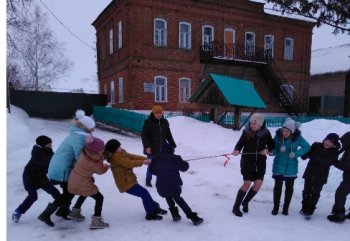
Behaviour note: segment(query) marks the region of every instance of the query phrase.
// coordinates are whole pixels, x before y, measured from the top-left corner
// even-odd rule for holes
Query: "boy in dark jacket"
[[[343,179],[336,191],[335,196],[335,202],[332,209],[332,214],[327,217],[329,221],[336,222],[340,222],[338,223],[344,222],[346,218],[345,213],[345,208],[346,198],[350,191],[350,132],[346,132],[340,139],[342,146],[341,152],[344,151],[344,152],[340,160],[335,162],[334,166],[339,169],[343,171]]]
[[[34,145],[31,154],[31,158],[28,163],[25,167],[22,177],[25,190],[28,192],[28,196],[24,200],[17,208],[12,215],[12,220],[17,223],[20,219],[21,215],[25,213],[32,205],[38,198],[37,191],[38,189],[42,189],[49,194],[55,199],[54,204],[55,206],[59,206],[61,202],[60,194],[59,190],[52,185],[49,181],[46,174],[47,174],[49,164],[52,156],[53,156],[52,145],[52,141],[48,136],[41,135],[36,138],[36,145]],[[55,226],[49,219],[50,226]]]
[[[183,183],[179,171],[186,172],[189,168],[189,164],[185,161],[178,155],[174,155],[174,146],[170,144],[166,143],[162,145],[160,153],[152,158],[152,166],[151,170],[153,174],[157,176],[156,185],[157,191],[161,197],[165,198],[169,206],[170,211],[174,221],[178,221],[181,219],[178,208],[176,206],[176,202],[180,207],[186,214],[187,218],[191,219],[194,225],[200,225],[204,220],[196,215],[198,213],[193,212],[186,202],[181,196],[182,188]]]
[[[310,150],[304,155],[300,157],[304,160],[309,158],[309,161],[305,170],[303,177],[305,180],[304,184],[304,188],[302,198],[302,208],[299,214],[305,215],[306,219],[309,219],[312,214],[313,214],[319,199],[320,195],[323,185],[327,183],[330,168],[337,160],[339,147],[340,149],[339,136],[335,133],[330,133],[325,138],[322,143],[318,142],[313,143]]]

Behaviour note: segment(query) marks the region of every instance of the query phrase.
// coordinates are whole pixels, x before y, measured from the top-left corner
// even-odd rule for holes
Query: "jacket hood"
[[[348,132],[344,134],[340,139],[340,140],[342,144],[342,149],[346,150],[350,149],[350,132]]]
[[[298,129],[296,129],[294,133],[291,136],[291,141],[294,142],[301,136],[301,131]],[[283,139],[282,129],[284,128],[280,128],[276,131],[276,135],[279,139]]]

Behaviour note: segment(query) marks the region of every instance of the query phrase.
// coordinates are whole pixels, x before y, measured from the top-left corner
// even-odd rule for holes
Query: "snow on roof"
[[[312,52],[310,74],[312,75],[328,73],[341,72],[346,71],[350,69],[350,43],[348,44],[313,50]]]

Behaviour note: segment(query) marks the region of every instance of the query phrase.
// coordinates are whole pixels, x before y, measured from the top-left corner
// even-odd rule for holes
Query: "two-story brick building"
[[[217,73],[251,81],[267,105],[269,111],[283,111],[280,90],[289,95],[282,98],[296,103],[297,98],[306,107],[307,100],[313,23],[264,13],[264,3],[240,0],[113,0],[103,11],[92,24],[96,28],[98,77],[100,82],[100,92],[107,94],[111,105],[119,108],[148,110],[155,102],[161,104],[168,110],[180,110],[188,106],[188,99],[204,78],[210,73]]]

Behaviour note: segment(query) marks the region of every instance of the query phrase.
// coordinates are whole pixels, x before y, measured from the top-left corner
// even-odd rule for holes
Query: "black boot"
[[[241,217],[242,217],[243,214],[242,213],[240,210],[240,206],[246,194],[246,192],[245,192],[240,189],[239,190],[237,194],[236,198],[232,211],[236,216]]]
[[[174,208],[169,208],[171,214],[173,219],[173,221],[179,221],[181,218],[180,214],[179,216],[179,211],[177,207],[172,207]]]
[[[52,214],[56,211],[57,207],[58,206],[56,206],[51,203],[49,203],[45,210],[38,216],[39,221],[40,220],[49,226],[52,227],[55,225],[51,220],[50,218]]]
[[[196,212],[192,212],[191,214],[187,216],[193,223],[193,224],[197,226],[197,225],[201,224],[204,220],[203,218],[198,217],[197,213]]]
[[[273,209],[271,213],[273,215],[277,215],[279,210],[280,201],[281,195],[281,189],[274,188],[273,196],[274,204]]]
[[[288,209],[289,211],[289,206],[292,198],[293,192],[293,190],[289,190],[288,192],[286,189],[284,203],[283,207],[282,214],[287,216],[289,214]]]
[[[68,219],[67,215],[68,216],[70,212],[70,207],[69,209],[70,204],[66,203],[62,203],[62,204],[58,209],[55,214],[55,215],[63,218],[67,220],[68,220]]]
[[[250,188],[249,192],[247,194],[244,199],[242,203],[243,208],[243,212],[247,213],[249,210],[248,204],[257,193],[257,192],[252,189],[254,188]]]
[[[347,219],[350,219],[350,211],[346,216]]]
[[[316,208],[316,206],[320,197],[320,195],[316,194],[314,194],[310,196],[310,199],[306,210],[306,214],[308,215],[312,215],[314,212]]]

